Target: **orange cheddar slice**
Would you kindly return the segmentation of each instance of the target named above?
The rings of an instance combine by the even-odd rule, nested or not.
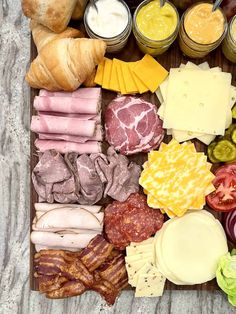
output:
[[[168,75],[168,71],[163,67],[151,56],[146,54],[143,58],[143,59],[136,63],[136,64],[133,69],[133,71],[138,78],[142,81],[142,83],[146,85],[152,93],[154,93],[162,82],[165,80]]]
[[[103,61],[98,65],[95,78],[94,81],[96,84],[101,85],[102,85],[103,79],[104,70],[105,62],[106,58],[103,58]]]
[[[121,63],[124,62],[117,59],[113,59],[116,60],[117,64],[116,71],[117,69],[118,80],[121,94],[127,94],[127,92],[124,79],[122,71],[122,68]]]
[[[127,93],[131,94],[136,93],[139,91],[137,86],[133,78],[127,62],[122,62],[121,65],[122,72],[124,80],[125,86],[125,90],[126,88]]]
[[[117,71],[117,59],[113,59],[112,64],[111,74],[110,83],[110,89],[117,92],[120,92],[120,88],[119,83]]]
[[[135,66],[139,61],[135,62],[129,62],[128,65],[131,72],[132,77],[137,87],[140,94],[142,94],[148,91],[149,90],[147,86],[137,77],[133,71],[133,70]]]
[[[110,87],[111,72],[112,68],[112,60],[111,60],[107,58],[105,60],[104,71],[103,75],[102,88],[107,89],[111,88]]]

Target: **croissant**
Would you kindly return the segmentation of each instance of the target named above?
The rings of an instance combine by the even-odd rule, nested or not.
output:
[[[42,48],[44,46],[55,39],[70,38],[84,37],[83,33],[77,29],[69,27],[66,28],[63,32],[58,34],[53,32],[48,28],[38,23],[34,20],[31,20],[30,24],[30,28],[32,32],[33,39],[38,51],[40,51]]]
[[[71,18],[74,20],[78,20],[82,19],[88,0],[77,0],[77,3],[74,10]]]
[[[52,91],[57,91],[61,90],[68,91],[74,91],[93,73],[95,66],[101,62],[104,56],[106,48],[106,44],[101,40],[81,38],[76,39],[70,38],[63,39],[55,40],[49,43],[41,49],[36,59],[32,62],[29,70],[25,77],[30,86],[39,89],[43,88]]]
[[[59,33],[65,30],[71,18],[73,12],[76,6],[77,0],[22,0],[22,9],[25,15],[33,19],[57,33]]]

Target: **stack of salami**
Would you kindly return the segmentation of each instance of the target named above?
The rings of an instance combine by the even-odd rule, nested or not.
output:
[[[35,142],[35,146],[39,151],[43,152],[50,149],[54,149],[61,153],[76,152],[80,154],[87,153],[97,153],[101,152],[101,142],[103,138],[103,135],[101,123],[101,88],[80,88],[72,93],[64,92],[49,92],[45,90],[41,90],[34,100],[34,107],[38,114],[32,117],[31,126],[31,130],[38,134],[38,138]]]

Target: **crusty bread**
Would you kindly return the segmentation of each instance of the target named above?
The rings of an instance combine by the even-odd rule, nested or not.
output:
[[[67,38],[63,39],[55,40],[49,43],[41,49],[37,58],[32,62],[29,70],[26,76],[26,80],[32,87],[41,89],[42,88],[52,91],[60,91],[58,90],[71,91],[76,90],[87,78],[91,76],[95,68],[95,66],[101,62],[104,56],[106,48],[106,44],[100,40],[82,38],[78,39]]]
[[[22,0],[22,7],[24,14],[28,17],[33,19],[39,23],[47,27],[53,31],[59,33],[65,30],[71,18],[73,12],[76,6],[77,0]]]
[[[71,18],[74,20],[79,20],[83,18],[83,13],[84,15],[85,8],[87,4],[88,0],[77,0],[77,2]]]

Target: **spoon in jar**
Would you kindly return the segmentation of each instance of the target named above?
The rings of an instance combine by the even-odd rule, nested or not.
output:
[[[95,0],[90,0],[91,5],[94,7],[98,15],[98,8],[96,4]]]
[[[160,7],[162,8],[165,4],[165,0],[160,0]]]
[[[221,3],[223,0],[216,0],[214,4],[213,5],[212,12],[216,11],[219,7]]]

